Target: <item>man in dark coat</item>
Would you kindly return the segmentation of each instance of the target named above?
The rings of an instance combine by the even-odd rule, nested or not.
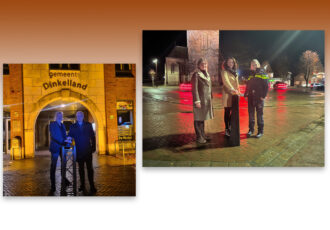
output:
[[[50,135],[51,140],[49,149],[51,153],[51,161],[50,172],[51,188],[51,192],[55,192],[56,191],[55,180],[56,164],[57,166],[58,157],[62,158],[61,152],[62,150],[62,145],[63,147],[66,143],[66,137],[67,139],[65,127],[62,122],[63,117],[63,113],[61,112],[56,112],[55,117],[55,121],[51,122],[49,127]],[[69,184],[69,182],[65,177],[66,180],[66,184]]]
[[[76,158],[79,165],[80,185],[79,191],[85,191],[85,176],[84,165],[86,164],[91,193],[95,193],[96,189],[94,185],[94,181],[93,176],[94,176],[92,158],[93,158],[92,153],[96,151],[96,145],[95,134],[92,127],[91,123],[84,121],[84,114],[81,110],[76,113],[76,123],[70,126],[70,130],[68,136],[74,138],[76,149],[77,158]]]
[[[263,134],[264,124],[263,115],[264,101],[267,95],[268,91],[268,77],[264,70],[260,66],[258,60],[254,59],[251,63],[251,69],[250,76],[247,83],[245,95],[244,96],[248,98],[248,102],[249,124],[249,131],[247,135],[251,137],[254,132],[255,120],[255,110],[257,114],[257,118],[258,132],[256,136],[259,139]]]
[[[200,58],[197,64],[198,69],[193,75],[191,80],[192,86],[193,101],[194,125],[196,135],[196,139],[197,143],[202,144],[206,143],[209,138],[205,134],[205,120],[213,119],[214,115],[213,113],[212,96],[212,88],[211,79],[207,71],[207,60],[203,58]]]

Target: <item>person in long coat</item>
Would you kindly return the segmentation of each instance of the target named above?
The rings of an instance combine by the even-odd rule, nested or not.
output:
[[[85,175],[84,166],[86,163],[88,177],[91,193],[95,193],[96,189],[94,183],[94,175],[92,159],[93,159],[92,153],[96,151],[96,145],[95,134],[92,127],[91,123],[84,121],[84,114],[81,110],[76,113],[76,123],[72,124],[68,135],[74,139],[76,147],[76,159],[78,163],[79,167],[80,185],[79,191],[85,191]]]
[[[207,60],[204,58],[200,58],[197,63],[198,70],[193,74],[191,81],[192,85],[193,103],[194,125],[196,135],[196,139],[197,143],[202,144],[206,143],[209,139],[205,134],[205,120],[213,119],[214,115],[213,113],[212,96],[212,84],[211,79],[207,71]]]
[[[237,69],[238,67],[236,59],[232,57],[229,57],[224,61],[221,74],[223,85],[222,95],[224,110],[225,133],[226,136],[230,136],[231,124],[232,102],[232,96],[235,95],[240,95],[240,93],[238,77]]]

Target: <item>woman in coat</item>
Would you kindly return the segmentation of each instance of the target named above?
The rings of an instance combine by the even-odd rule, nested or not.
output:
[[[223,69],[221,73],[223,85],[223,98],[224,114],[225,130],[225,134],[226,136],[230,136],[231,124],[232,102],[232,96],[235,95],[240,95],[240,91],[239,87],[238,76],[237,72],[238,66],[236,61],[234,57],[229,57],[224,61],[223,65]]]
[[[211,79],[207,71],[207,61],[204,57],[198,60],[197,65],[198,70],[193,74],[191,81],[192,85],[193,103],[194,125],[196,135],[196,139],[197,143],[202,144],[206,143],[209,138],[205,134],[205,120],[213,119],[214,115],[213,113],[212,98],[212,90]]]

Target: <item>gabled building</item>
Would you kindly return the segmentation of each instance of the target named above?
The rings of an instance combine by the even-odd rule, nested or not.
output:
[[[187,47],[177,46],[175,46],[165,58],[165,85],[178,85],[182,83],[188,82],[187,75],[188,52],[188,51]]]

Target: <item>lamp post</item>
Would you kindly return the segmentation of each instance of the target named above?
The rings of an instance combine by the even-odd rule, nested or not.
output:
[[[153,63],[155,63],[156,69],[155,73],[156,71],[155,76],[156,80],[158,76],[157,70],[157,66],[158,60],[156,57],[154,60],[153,58]]]

